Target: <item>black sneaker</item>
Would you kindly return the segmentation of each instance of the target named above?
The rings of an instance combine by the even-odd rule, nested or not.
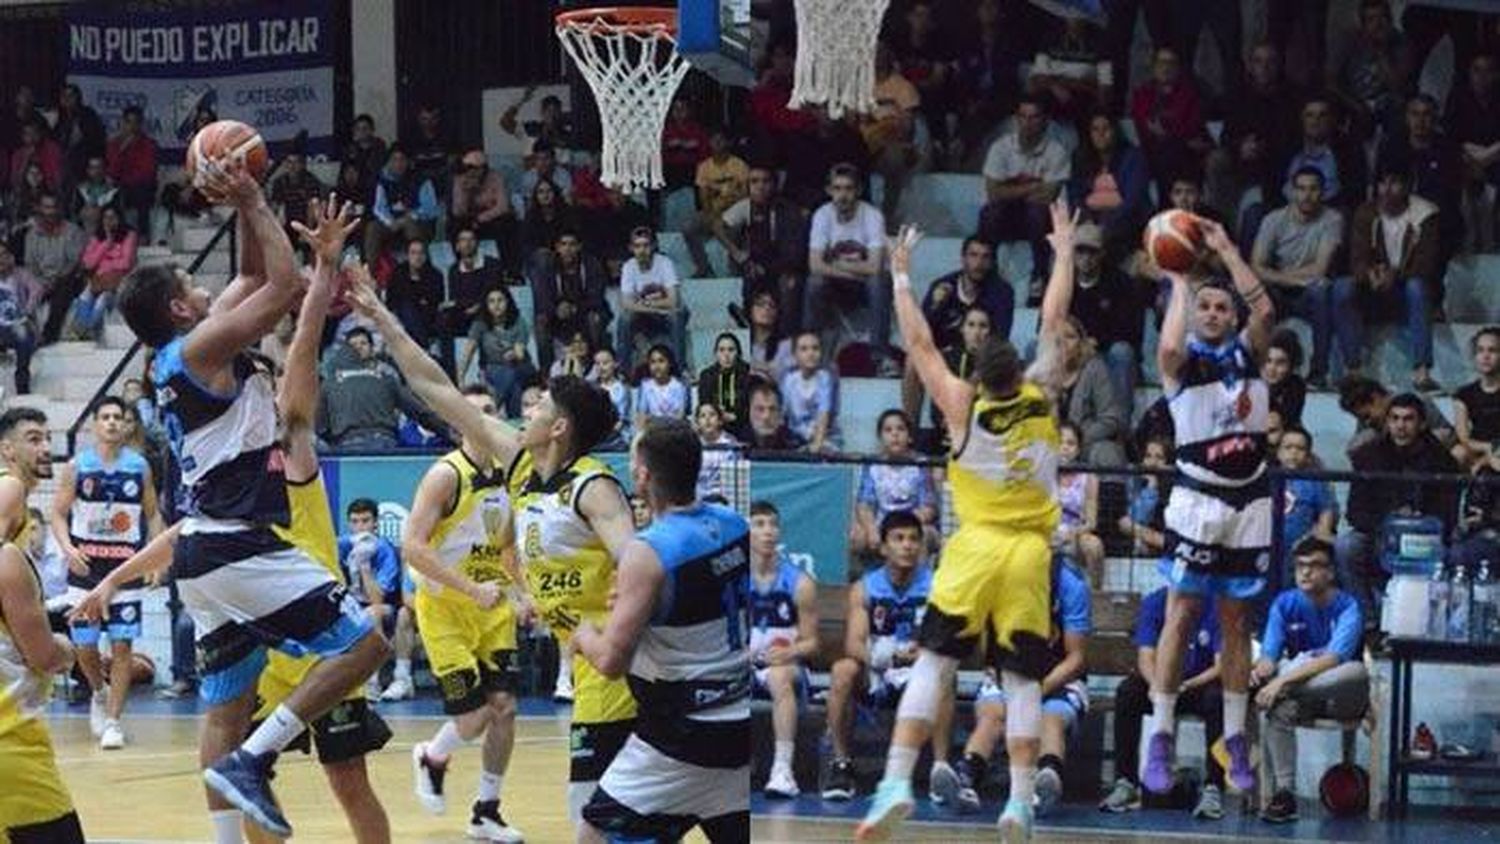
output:
[[[273,775],[273,766],[277,756],[274,751],[254,756],[242,749],[238,749],[215,762],[203,771],[203,779],[209,787],[266,830],[282,838],[291,838],[292,831],[270,790],[269,783]]]
[[[1275,792],[1268,804],[1261,811],[1261,819],[1270,823],[1288,823],[1298,820],[1298,804],[1297,799],[1291,790],[1282,789]]]
[[[837,801],[846,801],[855,797],[856,789],[851,761],[846,758],[833,760],[830,764],[826,773],[824,786],[821,795],[824,800]]]
[[[473,805],[468,835],[471,840],[498,842],[505,844],[521,844],[525,838],[518,829],[507,824],[499,811],[499,800],[492,801],[476,801]]]

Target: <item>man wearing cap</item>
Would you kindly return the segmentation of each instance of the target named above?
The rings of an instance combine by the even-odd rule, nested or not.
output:
[[[515,251],[513,239],[517,224],[503,175],[489,167],[485,154],[481,149],[471,149],[462,156],[450,190],[449,231],[456,232],[466,228],[472,229],[479,240],[495,240],[500,244],[502,258],[508,268]]]
[[[1106,260],[1103,230],[1093,222],[1078,226],[1075,238],[1075,292],[1069,312],[1083,327],[1106,362],[1114,391],[1129,415],[1132,408],[1142,352],[1144,317],[1152,295],[1144,282],[1121,271],[1116,262]]]
[[[1337,337],[1346,369],[1359,367],[1360,358],[1357,335],[1350,328],[1354,322],[1333,316],[1350,309],[1354,287],[1349,279],[1331,280],[1330,271],[1333,258],[1343,244],[1344,216],[1337,210],[1324,205],[1325,174],[1310,164],[1293,173],[1291,203],[1268,214],[1263,220],[1251,254],[1251,266],[1265,284],[1280,315],[1301,317],[1311,323],[1313,343],[1308,382],[1312,389],[1327,390],[1331,339]]]
[[[1368,673],[1360,658],[1363,622],[1358,600],[1335,585],[1332,543],[1311,534],[1293,546],[1296,585],[1277,596],[1269,611],[1260,657],[1250,673],[1257,708],[1266,713],[1266,744],[1275,793],[1260,815],[1268,822],[1283,823],[1297,820],[1295,725],[1319,718],[1346,720],[1361,717],[1369,703]]]

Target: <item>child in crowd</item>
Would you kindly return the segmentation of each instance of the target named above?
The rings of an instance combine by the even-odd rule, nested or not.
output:
[[[658,344],[651,347],[647,355],[647,377],[643,379],[636,390],[635,411],[635,426],[638,431],[647,418],[656,416],[663,417],[686,418],[689,414],[691,399],[688,388],[678,376],[675,357],[666,345]]]
[[[797,336],[795,346],[796,367],[782,376],[779,386],[789,429],[808,442],[807,450],[813,453],[836,452],[842,444],[837,424],[837,378],[830,368],[822,364],[822,351],[820,336],[815,331],[804,331]]]
[[[592,379],[592,365],[593,355],[587,335],[582,331],[577,331],[572,334],[565,347],[563,355],[554,361],[549,372],[550,377],[569,375],[587,379]]]
[[[633,391],[620,375],[617,359],[613,350],[606,347],[595,352],[590,380],[608,393],[617,412],[617,421],[613,433],[600,444],[599,448],[603,450],[623,450],[628,447]]]
[[[1098,476],[1090,472],[1064,471],[1058,474],[1058,496],[1063,514],[1054,536],[1054,548],[1059,553],[1078,562],[1093,580],[1102,577],[1104,546],[1097,533],[1098,503]],[[1064,465],[1074,463],[1080,458],[1082,438],[1081,431],[1075,423],[1063,422],[1058,425],[1060,436],[1059,456]]]
[[[700,373],[697,390],[697,400],[700,405],[707,403],[717,406],[723,419],[724,428],[736,437],[743,438],[748,428],[748,395],[751,370],[744,360],[740,340],[733,332],[723,332],[715,339],[714,362]]]
[[[724,468],[736,458],[735,446],[740,442],[724,429],[723,414],[716,405],[709,403],[700,403],[695,413],[695,421],[703,448],[698,484],[698,497],[703,498],[714,494],[725,495]]]
[[[1170,478],[1154,474],[1134,477],[1130,480],[1128,513],[1120,517],[1118,524],[1121,533],[1132,540],[1135,554],[1142,557],[1160,555],[1165,547],[1164,520],[1165,505],[1169,496]],[[1141,467],[1156,470],[1167,470],[1172,464],[1173,458],[1171,441],[1160,437],[1147,440],[1140,463]]]
[[[912,448],[912,427],[909,417],[901,410],[889,409],[879,416],[877,427],[883,461],[862,466],[856,501],[855,517],[850,530],[850,552],[857,556],[878,554],[880,547],[879,526],[887,515],[898,510],[911,510],[922,523],[929,549],[933,548],[937,539],[938,499],[932,472],[928,467],[899,462],[915,458]]]

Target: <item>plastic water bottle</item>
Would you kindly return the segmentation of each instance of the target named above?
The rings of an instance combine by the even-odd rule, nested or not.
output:
[[[1452,642],[1467,643],[1470,637],[1471,605],[1470,581],[1466,569],[1463,565],[1458,565],[1455,569],[1449,586],[1448,641]]]
[[[1427,585],[1427,599],[1429,611],[1427,621],[1427,638],[1440,641],[1445,640],[1447,635],[1450,585],[1448,581],[1445,567],[1440,563],[1433,568],[1432,576]]]
[[[1489,559],[1480,561],[1478,572],[1473,585],[1473,598],[1471,604],[1471,641],[1477,644],[1500,643],[1500,585],[1494,578]]]

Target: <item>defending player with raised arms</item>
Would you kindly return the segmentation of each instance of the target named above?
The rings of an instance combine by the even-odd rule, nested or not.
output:
[[[524,409],[524,425],[519,434],[505,423],[482,413],[456,388],[441,368],[407,333],[368,283],[357,283],[350,294],[357,311],[373,321],[412,390],[459,433],[478,460],[508,467],[505,473],[515,517],[516,549],[531,601],[554,634],[565,640],[582,622],[606,619],[616,563],[635,532],[631,509],[620,486],[606,465],[588,453],[613,432],[618,417],[608,393],[578,377],[553,377],[537,401]],[[624,679],[607,679],[581,658],[573,658],[575,684],[568,796],[570,818],[577,822],[598,781],[633,729],[636,706]]]
[[[1053,267],[1043,303],[1038,358],[1025,373],[1017,350],[1005,339],[991,336],[977,352],[973,380],[959,379],[947,367],[911,289],[910,261],[919,233],[906,226],[892,244],[891,261],[897,318],[912,364],[947,424],[953,448],[948,469],[959,526],[943,549],[919,635],[920,651],[899,706],[885,771],[866,816],[856,829],[857,840],[883,840],[914,808],[910,775],[935,721],[943,690],[951,687],[959,660],[981,646],[999,675],[1009,705],[1005,736],[1011,768],[1010,797],[1000,819],[1001,837],[1008,842],[1029,840],[1033,819],[1034,776],[1039,750],[1042,678],[1047,669],[1050,622],[1050,538],[1059,518],[1057,479],[1059,436],[1051,399],[1058,392],[1061,359],[1058,338],[1066,321],[1073,290],[1073,255],[1076,218],[1061,199],[1051,206]]]

